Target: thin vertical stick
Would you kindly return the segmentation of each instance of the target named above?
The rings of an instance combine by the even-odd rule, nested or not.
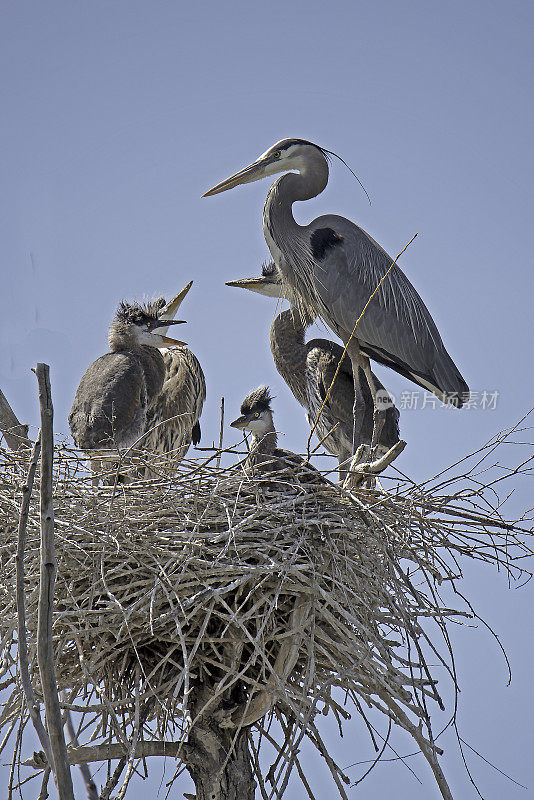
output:
[[[36,701],[34,694],[30,675],[27,642],[24,583],[24,555],[26,540],[26,532],[31,496],[37,464],[41,449],[41,437],[39,433],[33,449],[26,482],[22,488],[23,497],[20,511],[18,529],[18,539],[16,561],[16,592],[18,627],[18,647],[22,686],[32,722],[49,763],[52,764],[50,744],[49,738],[41,719],[39,705]]]
[[[135,753],[138,743],[141,724],[140,715],[140,702],[139,698],[140,686],[140,666],[137,662],[136,667],[135,709],[134,712],[134,722],[132,740],[128,761],[126,773],[123,783],[117,796],[117,800],[123,800],[127,790],[134,769]]]
[[[219,448],[219,452],[216,461],[216,468],[218,469],[220,465],[222,447],[223,443],[224,421],[224,395],[221,399],[220,414],[221,414],[220,425]]]
[[[54,543],[53,477],[53,409],[48,365],[39,362],[35,369],[39,387],[39,395],[41,418],[41,477],[40,500],[41,536],[41,558],[39,603],[38,610],[37,655],[46,715],[46,721],[52,756],[52,766],[60,800],[74,800],[73,787],[65,740],[57,686],[54,661],[52,624],[54,588],[57,568]]]
[[[79,767],[84,783],[88,800],[99,800],[99,794],[95,783],[92,778],[90,770],[87,764],[85,763],[79,765]],[[70,710],[66,709],[65,714],[66,721],[65,726],[70,742],[74,747],[78,747],[79,745],[78,739],[74,727],[72,717]],[[64,699],[66,700],[65,694]]]

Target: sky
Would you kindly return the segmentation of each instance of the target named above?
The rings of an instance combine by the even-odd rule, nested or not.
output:
[[[68,435],[67,416],[78,381],[88,365],[107,350],[107,328],[119,300],[173,295],[191,279],[195,282],[179,314],[189,322],[179,330],[204,366],[208,395],[201,422],[205,447],[218,438],[220,400],[224,395],[228,420],[236,417],[244,394],[262,382],[271,386],[282,447],[303,452],[308,437],[305,416],[274,368],[267,340],[275,301],[224,286],[228,280],[256,275],[267,256],[260,215],[269,184],[263,180],[205,200],[200,195],[284,137],[302,137],[339,153],[356,172],[372,198],[371,206],[349,170],[334,160],[328,186],[320,196],[293,209],[301,224],[323,213],[339,213],[358,223],[394,257],[417,232],[418,236],[398,262],[428,305],[447,347],[473,391],[473,409],[421,408],[423,392],[385,368],[376,371],[401,408],[401,432],[408,445],[397,465],[417,481],[432,475],[517,421],[532,405],[532,157],[534,114],[531,100],[533,4],[517,0],[438,3],[432,0],[238,2],[234,3],[120,0],[85,3],[0,0],[1,163],[0,228],[2,311],[0,318],[0,386],[22,421],[38,425],[37,388],[31,368],[38,361],[50,363],[56,432]],[[531,586],[509,589],[505,577],[487,568],[467,568],[464,589],[500,637],[513,667],[511,686],[496,643],[483,628],[460,628],[455,634],[461,692],[459,713],[462,735],[483,756],[530,789],[521,789],[470,752],[469,763],[486,800],[525,798],[534,790],[533,744]],[[379,766],[353,794],[361,799],[394,794],[397,800],[437,797],[428,767],[418,762],[419,784],[403,765],[393,762]],[[476,797],[452,735],[442,763],[457,798]],[[357,722],[353,734],[339,743],[334,727],[326,728],[333,750],[346,765],[370,756]],[[511,513],[528,505],[531,488],[523,481],[510,501]],[[330,793],[323,768],[309,756],[309,767],[321,791]],[[131,800],[147,796],[147,782],[129,790]],[[411,752],[411,741],[401,735],[395,740],[403,753]],[[297,781],[287,791],[287,800],[303,796]],[[237,433],[226,425],[225,445],[237,441]],[[484,392],[496,398],[496,407],[482,407]]]

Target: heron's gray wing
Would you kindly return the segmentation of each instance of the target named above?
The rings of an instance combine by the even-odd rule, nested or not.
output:
[[[153,429],[145,437],[145,447],[156,452],[169,452],[185,446],[198,437],[199,428],[198,424],[206,394],[205,380],[201,366],[193,353],[186,348],[182,347],[162,352],[166,370],[163,386],[161,390],[147,414],[147,430]],[[180,457],[185,456],[185,449]]]
[[[77,389],[69,417],[69,422],[74,439],[78,447],[85,449],[91,449],[99,447],[129,446],[142,432],[146,415],[146,405],[147,401],[144,371],[138,358],[131,353],[108,353],[93,362],[83,376]]]
[[[460,397],[469,391],[467,385],[446,350],[432,317],[416,290],[398,266],[394,265],[360,321],[355,335],[368,355],[440,395],[457,393]],[[369,297],[389,268],[393,260],[365,231],[345,218],[333,215],[327,215],[317,219],[308,227],[314,268],[314,284],[324,308],[322,314],[335,331],[337,325],[350,334]]]

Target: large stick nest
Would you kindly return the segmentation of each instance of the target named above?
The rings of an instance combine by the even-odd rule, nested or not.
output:
[[[325,750],[313,719],[319,710],[346,717],[331,691],[340,686],[363,717],[367,706],[378,708],[435,755],[430,718],[433,703],[443,709],[435,674],[452,673],[446,623],[471,613],[469,608],[449,609],[440,598],[440,586],[459,580],[461,557],[482,559],[519,575],[513,561],[528,551],[521,534],[504,524],[498,512],[481,500],[481,488],[442,496],[406,483],[389,492],[365,490],[351,494],[317,476],[288,472],[267,478],[246,476],[241,467],[221,468],[212,460],[182,462],[177,473],[124,485],[93,487],[76,453],[61,445],[56,448],[55,515],[57,567],[54,626],[57,679],[67,707],[92,710],[96,726],[93,742],[104,741],[109,731],[123,740],[133,737],[135,712],[142,708],[143,737],[185,739],[199,709],[190,710],[195,687],[210,685],[214,702],[225,700],[218,722],[227,727],[258,724],[270,710],[293,735],[276,745],[281,752],[305,734],[321,751]],[[20,491],[28,465],[28,453],[0,451],[1,643],[5,684],[14,690],[0,718],[0,728],[14,723],[24,705],[16,664],[15,554]],[[25,558],[26,600],[31,667],[36,695],[40,696],[35,650],[39,571],[38,485],[33,494]],[[329,765],[341,793],[343,776],[331,759]]]

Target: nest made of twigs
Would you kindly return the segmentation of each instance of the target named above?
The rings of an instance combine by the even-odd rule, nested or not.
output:
[[[345,716],[332,695],[333,687],[342,687],[363,716],[363,706],[377,707],[414,736],[421,747],[432,740],[428,701],[443,707],[436,685],[435,667],[429,667],[424,653],[433,652],[447,669],[446,622],[469,612],[447,608],[439,599],[439,584],[459,578],[458,556],[469,556],[513,568],[513,558],[527,551],[523,540],[508,528],[500,531],[498,513],[472,513],[454,497],[442,498],[415,488],[405,492],[362,491],[350,494],[321,478],[289,470],[269,477],[246,475],[240,467],[222,468],[211,460],[182,462],[178,471],[149,481],[93,487],[77,454],[65,447],[57,447],[54,491],[57,570],[53,632],[57,679],[69,708],[94,710],[98,729],[95,742],[106,735],[109,719],[127,735],[133,728],[134,705],[145,704],[144,738],[184,737],[193,722],[189,705],[193,688],[209,685],[215,698],[233,697],[221,725],[238,727],[260,722],[269,710],[295,725],[318,746],[313,719],[319,710]],[[13,693],[0,718],[0,728],[11,723],[23,707],[13,647],[16,638],[15,563],[18,510],[28,454],[1,452],[0,504],[1,600],[0,635],[6,686],[12,678]],[[30,642],[35,642],[39,572],[38,486],[33,493],[25,558],[26,610]],[[36,695],[40,696],[35,648],[29,648]],[[428,621],[435,620],[433,637]]]

